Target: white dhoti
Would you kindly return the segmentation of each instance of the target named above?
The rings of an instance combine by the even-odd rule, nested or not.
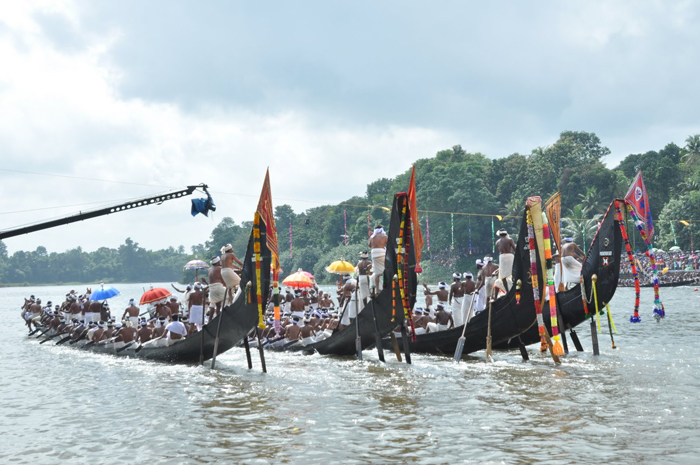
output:
[[[562,282],[567,283],[579,283],[582,269],[582,264],[572,256],[567,256],[562,258],[563,272],[563,277]]]
[[[148,341],[142,344],[142,348],[148,348],[165,347],[167,343],[166,339],[164,338],[157,338]]]
[[[123,341],[118,341],[120,342],[115,342],[112,344],[112,348],[113,348],[116,350],[121,348],[125,346],[127,344]]]
[[[427,332],[425,328],[421,327],[417,327],[414,332],[416,336],[424,334]]]
[[[477,301],[476,302],[474,306],[474,314],[478,313],[482,311],[486,308],[486,290],[485,286],[482,286],[476,294]]]
[[[310,336],[308,337],[303,338],[301,342],[303,346],[306,346],[312,344],[316,342],[314,338],[315,337]]]
[[[561,269],[562,271],[562,265],[560,264],[556,264],[555,267],[554,280],[555,290],[559,290],[559,285],[562,281],[562,274]]]
[[[485,286],[484,286],[486,290],[485,299],[485,304],[486,302],[485,309],[488,304],[488,300],[492,297],[492,293],[496,278],[492,276],[491,277],[487,277],[485,280]]]
[[[283,310],[282,308],[283,313],[291,312],[291,302],[285,302],[283,305]]]
[[[372,266],[372,279],[375,280],[379,277],[379,288],[376,292],[378,293],[382,289],[383,285],[383,281],[382,277],[385,267],[386,248],[371,248]]]
[[[443,331],[448,329],[448,327],[449,326],[440,324],[434,323],[428,323],[427,328],[427,332],[434,333],[434,332]]]
[[[464,297],[453,297],[452,302],[452,311],[454,323],[455,326],[460,326],[464,324],[464,320],[462,311],[463,301],[465,300]]]
[[[346,313],[349,314],[349,318],[356,318],[358,312],[362,310],[363,304],[357,301],[357,299],[356,295],[354,292],[348,304],[348,308]]]
[[[370,298],[370,286],[369,279],[370,279],[369,275],[359,275],[359,290],[361,302],[366,300]]]
[[[462,305],[460,311],[462,318],[463,324],[469,321],[471,315],[468,315],[469,310],[472,305],[472,301],[476,298],[476,294],[466,294],[462,300]],[[472,314],[474,310],[472,307]],[[456,320],[455,321],[455,325],[457,325]],[[473,303],[476,304],[476,302]]]
[[[128,324],[133,328],[138,328],[139,326],[139,317],[137,316],[129,316],[128,319]]]
[[[203,317],[204,311],[202,305],[192,305],[190,311],[190,316],[189,321],[197,326],[198,330],[202,331],[201,330],[203,322]]]
[[[94,321],[94,317],[95,313],[91,312],[86,312],[84,315],[83,319],[86,324]],[[99,314],[100,313],[96,314],[99,315]]]
[[[348,302],[346,307],[342,313],[341,319],[340,322],[343,326],[348,326],[350,323],[350,308],[346,308],[353,304],[352,302]]]
[[[170,335],[169,333],[166,339],[166,343],[165,346],[169,346],[173,345],[177,343],[183,342],[185,339],[184,337],[179,339],[172,339],[171,340]]]
[[[326,330],[319,332],[316,333],[316,336],[315,341],[318,342],[323,340],[326,339],[332,335],[332,330],[330,329],[326,329]]]
[[[499,259],[499,279],[503,279],[512,275],[512,271],[514,259],[514,254],[510,253],[501,253]]]
[[[209,298],[210,302],[214,303],[218,303],[224,300],[226,288],[223,284],[219,283],[213,283],[209,285]]]
[[[239,275],[231,268],[222,268],[221,274],[222,278],[226,284],[226,288],[233,288],[239,285],[241,279]]]

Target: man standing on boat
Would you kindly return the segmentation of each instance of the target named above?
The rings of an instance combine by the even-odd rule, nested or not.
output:
[[[484,286],[484,273],[483,268],[485,264],[481,259],[476,259],[477,274],[476,285],[475,289],[476,295],[475,297],[477,300],[474,305],[474,315],[482,311],[486,308],[485,301],[486,303],[486,292]]]
[[[579,283],[582,267],[582,263],[585,259],[585,256],[583,252],[573,241],[573,237],[565,237],[561,252],[561,260],[563,267],[563,272],[562,281],[564,284],[571,283]]]
[[[461,310],[463,302],[464,293],[463,293],[460,273],[453,273],[453,283],[450,288],[448,302],[451,306],[451,308],[455,326],[461,326],[463,323],[463,316]]]
[[[496,279],[495,272],[498,271],[499,267],[493,263],[491,256],[487,255],[484,259],[484,265],[482,271],[482,276],[483,278],[482,285],[485,289],[484,302],[484,309],[487,308],[488,303],[492,296],[493,289]]]
[[[204,315],[204,295],[201,283],[196,283],[193,292],[191,292],[188,300],[189,306],[189,320],[197,326],[197,330],[201,331],[204,323],[203,319]]]
[[[121,318],[122,321],[126,321],[127,326],[134,328],[138,328],[139,324],[139,308],[135,305],[135,301],[133,298],[129,300],[129,306],[125,310]]]
[[[380,224],[375,227],[374,231],[369,240],[369,246],[371,250],[372,266],[374,286],[375,286],[375,295],[378,295],[383,286],[383,274],[385,267],[386,246],[388,241],[388,237],[385,232],[382,225]]]
[[[214,257],[211,261],[211,266],[208,271],[209,285],[209,297],[210,303],[215,304],[215,314],[217,314],[221,308],[221,305],[224,300],[226,291],[226,284],[222,276],[222,269],[220,257]],[[210,322],[214,317],[216,315],[210,315]]]
[[[356,269],[358,273],[358,277],[360,298],[363,304],[363,306],[367,304],[370,296],[370,278],[372,263],[369,259],[369,255],[367,251],[362,251],[360,254],[360,259],[357,264]]]
[[[221,275],[228,291],[227,303],[232,302],[233,297],[241,279],[234,269],[234,262],[242,268],[243,264],[233,252],[233,248],[231,244],[228,244],[221,249],[222,254],[221,259],[222,266]]]
[[[507,283],[505,278],[512,277],[512,272],[514,257],[516,246],[514,240],[510,237],[505,229],[501,229],[497,232],[500,237],[495,244],[496,249],[499,251],[499,279],[502,280],[507,292]]]
[[[476,285],[473,279],[473,274],[467,271],[464,275],[464,280],[462,283],[462,289],[464,296],[462,303],[462,307],[460,311],[463,318],[463,322],[465,324],[469,321],[470,317],[468,313],[471,307],[473,312],[474,305],[472,305],[472,301],[477,298],[477,294],[475,293]]]

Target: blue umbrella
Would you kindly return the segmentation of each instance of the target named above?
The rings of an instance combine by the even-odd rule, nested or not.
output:
[[[120,294],[120,291],[115,288],[111,286],[106,286],[103,284],[101,284],[101,288],[94,292],[90,296],[90,300],[105,300]]]

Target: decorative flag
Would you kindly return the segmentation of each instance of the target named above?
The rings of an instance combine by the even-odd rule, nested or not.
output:
[[[550,238],[556,243],[557,250],[561,250],[561,237],[560,233],[561,215],[561,191],[558,191],[547,200],[545,204],[545,209],[550,231]]]
[[[274,212],[272,202],[269,174],[269,169],[268,167],[266,174],[261,194],[256,212],[260,214],[261,220],[266,224],[266,241],[268,249],[271,251],[276,263],[279,263],[279,251],[277,237],[277,233],[274,218]]]
[[[472,239],[471,220],[471,216],[469,216],[468,230],[469,238],[469,255],[472,255],[473,251],[472,246]]]
[[[427,213],[426,215],[426,234],[427,246],[427,250],[430,251],[429,231],[429,217]]]
[[[647,240],[651,241],[654,234],[654,230],[648,198],[642,176],[642,172],[640,170],[631,185],[625,197],[627,204],[631,205],[635,212],[638,218],[642,220],[644,224]]]
[[[410,211],[411,221],[413,229],[413,239],[415,248],[414,250],[416,261],[416,265],[419,266],[421,261],[421,256],[423,245],[423,239],[419,221],[417,206],[415,178],[415,165],[412,170],[412,171],[408,189],[408,202]]]
[[[347,229],[347,217],[346,210],[344,210],[344,236],[343,234],[344,240],[344,245],[347,245],[348,240]]]

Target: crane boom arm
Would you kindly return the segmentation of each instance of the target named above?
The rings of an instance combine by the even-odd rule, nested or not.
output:
[[[206,183],[199,185],[187,186],[187,188],[167,193],[144,198],[138,199],[112,206],[74,214],[61,218],[3,231],[0,231],[0,240],[20,235],[38,231],[97,217],[141,207],[148,205],[160,204],[166,201],[190,195],[198,188],[202,188],[209,196]]]

